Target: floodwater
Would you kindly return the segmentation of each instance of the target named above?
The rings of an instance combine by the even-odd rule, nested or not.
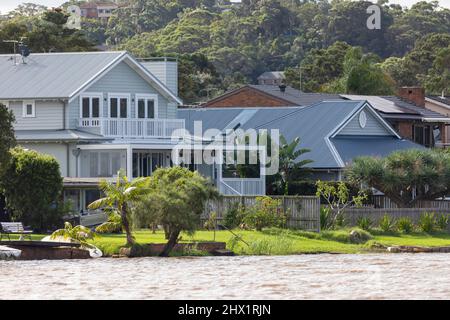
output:
[[[0,299],[262,299],[450,299],[450,254],[384,254],[338,255],[321,254],[317,255],[216,257],[152,258],[118,259],[106,258],[87,260],[46,261],[0,261]]]

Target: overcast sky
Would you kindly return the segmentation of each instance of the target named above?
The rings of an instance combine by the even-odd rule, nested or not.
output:
[[[4,13],[9,11],[15,8],[19,4],[25,2],[31,2],[51,7],[58,6],[65,2],[65,0],[0,0],[0,12]],[[390,0],[390,3],[397,3],[402,5],[409,6],[419,1],[417,0]],[[450,0],[439,0],[440,4],[445,7],[450,8]]]

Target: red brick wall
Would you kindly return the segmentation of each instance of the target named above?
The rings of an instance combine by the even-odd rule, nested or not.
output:
[[[400,121],[402,122],[398,122],[398,132],[400,136],[407,139],[412,140],[413,136],[413,131],[412,126],[413,128],[412,122]]]
[[[263,93],[259,91],[252,88],[244,88],[226,97],[220,99],[214,100],[204,104],[203,107],[263,107],[286,106],[294,106],[294,104],[286,102],[282,100]]]
[[[403,87],[398,89],[398,96],[402,98],[412,102],[419,106],[424,107],[425,107],[425,92],[424,88],[416,87]]]

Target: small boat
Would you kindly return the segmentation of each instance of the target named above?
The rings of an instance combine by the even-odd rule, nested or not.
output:
[[[58,236],[53,238],[51,236],[47,236],[40,240],[46,242],[72,243],[78,243],[78,242],[70,238],[66,238],[62,236]],[[93,245],[90,244],[89,246],[85,246],[81,245],[81,248],[89,251],[90,256],[93,258],[99,258],[103,256],[102,251]]]
[[[0,260],[14,260],[20,258],[20,256],[22,252],[21,250],[15,249],[5,246],[0,246]]]

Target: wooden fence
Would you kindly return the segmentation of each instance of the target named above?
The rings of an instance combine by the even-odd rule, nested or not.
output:
[[[420,200],[415,204],[415,208],[425,208],[423,209],[433,208],[433,210],[438,209],[446,209],[450,211],[450,201],[446,200]],[[382,195],[378,196],[379,195],[375,196],[372,196],[373,202],[373,206],[376,208],[385,208],[394,209],[399,207],[391,200],[387,197]]]
[[[281,208],[290,215],[286,227],[320,232],[320,202],[319,198],[312,196],[273,196],[272,198],[281,200]],[[218,200],[211,200],[207,202],[202,218],[204,220],[208,219],[210,213],[215,212],[219,223],[223,220],[228,211],[241,204],[245,207],[254,205],[256,201],[256,196],[224,196]]]
[[[428,212],[432,212],[438,214],[450,214],[450,209],[434,208],[370,208],[365,207],[361,208],[347,208],[344,213],[345,220],[348,225],[353,226],[357,225],[358,218],[366,217],[370,218],[373,222],[375,226],[378,226],[380,219],[386,214],[395,219],[403,217],[409,217],[416,224],[419,220],[421,215]]]

